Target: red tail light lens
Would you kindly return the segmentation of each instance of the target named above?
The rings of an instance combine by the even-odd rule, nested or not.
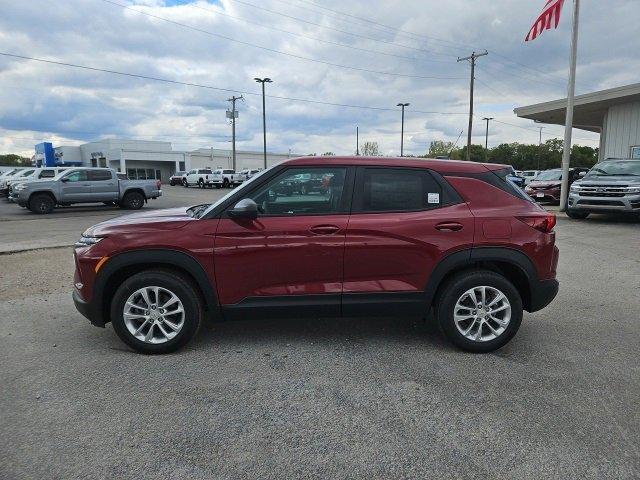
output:
[[[160,190],[161,188],[161,182],[162,181],[158,180],[156,182],[157,189]]]
[[[542,232],[547,233],[552,232],[556,224],[556,216],[553,214],[546,215],[528,216],[516,217],[521,221],[527,224],[533,228]]]

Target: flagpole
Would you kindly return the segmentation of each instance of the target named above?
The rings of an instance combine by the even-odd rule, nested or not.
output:
[[[570,67],[568,84],[567,107],[565,125],[564,144],[562,162],[562,177],[560,207],[560,211],[566,211],[568,197],[570,160],[572,136],[574,105],[576,71],[578,38],[579,16],[580,0],[574,0],[573,19],[571,49]]]

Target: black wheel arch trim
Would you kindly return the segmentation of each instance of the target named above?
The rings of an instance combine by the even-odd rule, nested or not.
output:
[[[109,258],[96,275],[91,303],[94,318],[89,319],[95,324],[103,327],[109,320],[109,306],[105,304],[104,297],[108,283],[116,273],[124,268],[140,265],[152,265],[173,267],[185,271],[194,279],[202,294],[206,310],[216,318],[220,317],[220,310],[215,287],[209,279],[201,264],[192,256],[185,252],[173,249],[151,248],[152,249],[125,251]]]

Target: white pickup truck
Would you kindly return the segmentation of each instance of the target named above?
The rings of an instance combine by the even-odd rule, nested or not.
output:
[[[219,168],[212,171],[211,169],[193,169],[186,173],[183,178],[183,184],[185,187],[196,186],[203,188],[207,187],[226,188],[240,185],[244,180],[244,176],[236,173],[233,169],[223,169]]]

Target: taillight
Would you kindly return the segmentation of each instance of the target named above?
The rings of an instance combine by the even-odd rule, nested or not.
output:
[[[156,181],[156,186],[159,191],[161,188],[161,181],[159,180]]]
[[[538,230],[545,233],[551,233],[556,224],[556,216],[553,214],[546,214],[548,215],[526,216],[521,216],[516,218],[521,221]]]

